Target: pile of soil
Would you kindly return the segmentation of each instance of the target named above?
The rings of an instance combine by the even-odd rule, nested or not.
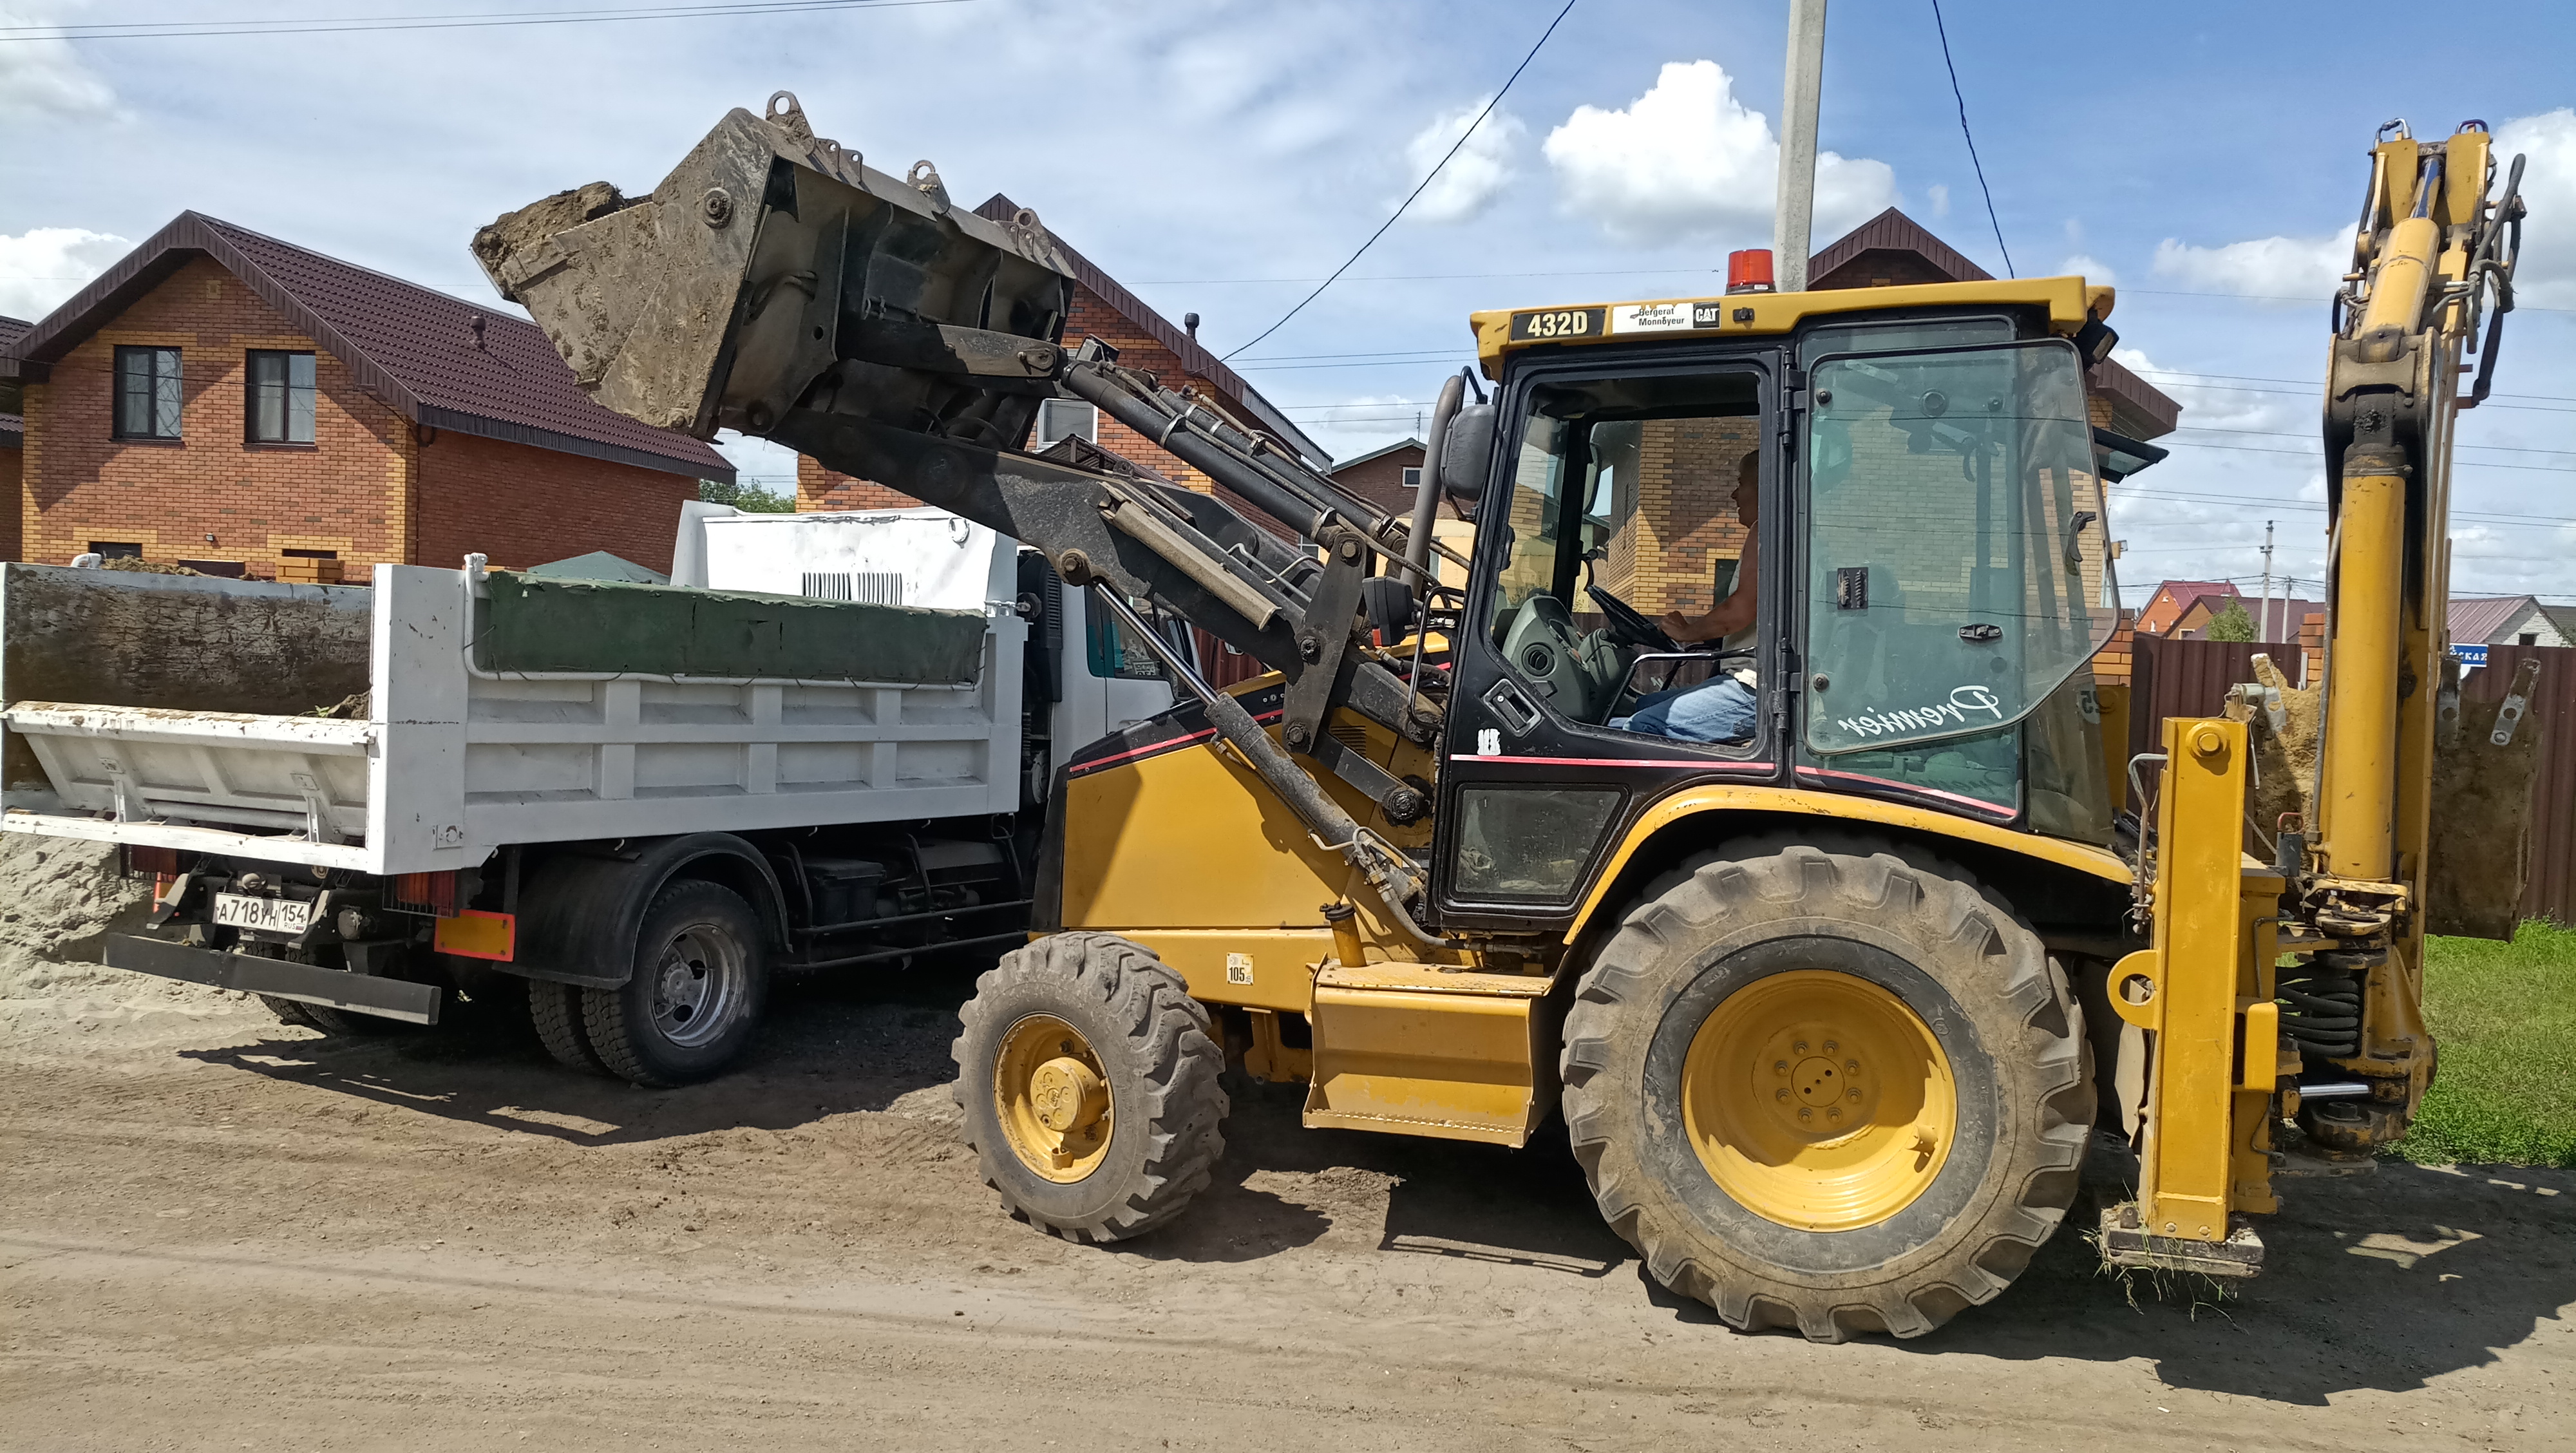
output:
[[[97,962],[105,938],[111,933],[140,931],[150,906],[150,883],[123,879],[112,845],[11,833],[0,836],[0,1036],[21,1037],[70,1020],[89,1032],[109,1031],[112,1040],[148,1039],[182,1029],[196,1034],[205,1020],[237,1013],[269,1020],[265,1007],[248,995],[111,969]]]
[[[184,576],[201,576],[205,573],[190,567],[170,563],[150,562],[137,557],[108,557],[101,560],[97,568],[109,571]]]

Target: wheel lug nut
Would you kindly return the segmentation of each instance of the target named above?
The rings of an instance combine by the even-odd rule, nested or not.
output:
[[[1856,1104],[1862,1097],[1861,1092],[1855,1089],[1848,1092],[1846,1098]]]
[[[1829,1055],[1839,1052],[1837,1042],[1828,1040],[1822,1044],[1822,1053]]]
[[[1837,1120],[1841,1118],[1842,1113],[1839,1107],[1829,1110],[1829,1118]]]
[[[1777,1091],[1775,1097],[1777,1100],[1785,1102],[1790,1098],[1790,1092],[1785,1088]]]
[[[1807,1108],[1802,1107],[1798,1112],[1798,1118],[1803,1121],[1812,1119],[1812,1110]]]
[[[1860,1067],[1856,1059],[1846,1060],[1845,1069],[1847,1073],[1857,1073]]]
[[[1802,1054],[1806,1052],[1808,1048],[1807,1042],[1803,1041],[1798,1041],[1793,1044],[1793,1052]]]
[[[1789,1070],[1789,1063],[1784,1059],[1775,1062],[1775,1074],[1786,1075]]]

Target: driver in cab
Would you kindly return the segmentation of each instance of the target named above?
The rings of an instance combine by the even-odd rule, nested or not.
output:
[[[1738,743],[1752,738],[1756,717],[1756,695],[1752,686],[1733,672],[1721,670],[1708,681],[1658,691],[1640,698],[1628,715],[1607,722],[1611,728],[1693,742]],[[1733,499],[1737,516],[1747,533],[1731,593],[1702,615],[1690,616],[1673,610],[1656,622],[1676,644],[1719,641],[1753,627],[1758,596],[1758,454],[1747,452],[1740,465]]]

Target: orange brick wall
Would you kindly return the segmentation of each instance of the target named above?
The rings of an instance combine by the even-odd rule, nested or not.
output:
[[[355,579],[373,562],[408,560],[409,426],[396,412],[358,390],[339,361],[317,349],[222,267],[202,258],[188,264],[53,366],[48,382],[27,386],[23,547],[28,558],[64,564],[94,541],[132,541],[149,560],[237,560],[270,567],[287,548],[336,550]],[[245,351],[258,347],[316,351],[316,444],[307,447],[244,443]],[[113,359],[118,344],[179,347],[183,379],[180,441],[123,441],[113,438]]]
[[[680,503],[698,490],[695,479],[450,432],[434,432],[425,448],[411,422],[358,388],[341,362],[315,346],[218,263],[192,260],[55,365],[48,382],[27,387],[21,530],[25,558],[64,564],[94,541],[136,542],[147,559],[241,561],[254,576],[271,576],[286,549],[336,551],[349,581],[363,581],[375,563],[416,563],[454,568],[468,550],[483,550],[498,565],[527,565],[604,548],[658,570],[667,568]],[[255,445],[244,442],[245,353],[263,347],[316,353],[316,417],[314,445]],[[174,443],[113,438],[113,359],[118,344],[179,347],[182,355],[182,438]]]
[[[603,549],[660,573],[669,571],[681,503],[698,497],[697,479],[638,467],[441,430],[419,449],[419,564],[456,569],[466,552],[485,552],[494,566],[523,567]]]

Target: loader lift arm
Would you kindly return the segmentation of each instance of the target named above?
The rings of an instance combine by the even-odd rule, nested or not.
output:
[[[1419,744],[1440,731],[1439,705],[1371,656],[1357,616],[1364,576],[1406,565],[1410,524],[1343,490],[1277,441],[1229,416],[1215,400],[1124,365],[1097,339],[1065,348],[1072,270],[1031,211],[999,224],[955,205],[926,161],[898,180],[812,130],[791,94],[779,92],[761,116],[735,109],[645,198],[597,182],[520,208],[477,232],[472,249],[496,289],[527,308],[598,401],[634,418],[705,438],[726,427],[787,445],[833,469],[894,488],[1038,548],[1073,585],[1095,585],[1207,630],[1287,678],[1286,746],[1364,793],[1392,823],[1418,822],[1430,809],[1424,795],[1323,730],[1331,709],[1345,706]],[[1320,559],[1257,526],[1220,498],[1152,481],[1094,472],[1018,451],[1041,400],[1068,396],[1089,402],[1319,547]],[[1421,869],[1352,819],[1248,717],[1210,705],[1216,726],[1317,834],[1370,879],[1400,925],[1424,933]],[[1171,661],[1203,701],[1214,694]]]

